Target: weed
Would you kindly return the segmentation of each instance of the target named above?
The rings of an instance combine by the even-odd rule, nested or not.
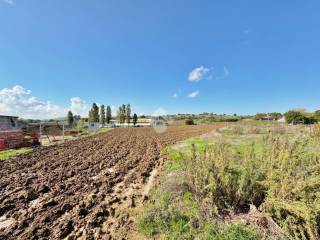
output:
[[[320,122],[319,124],[315,124],[313,128],[312,135],[312,137],[316,139],[316,140],[320,140]]]
[[[164,163],[164,167],[167,172],[169,173],[177,170],[182,168],[182,162],[180,161],[182,157],[182,154],[180,152],[169,150],[171,149],[168,149],[166,150],[169,157],[169,160]]]
[[[236,135],[240,135],[244,134],[244,128],[241,126],[237,125],[232,128],[232,133]]]
[[[320,239],[320,144],[317,137],[316,131],[320,131],[317,124],[312,135],[297,131],[293,134],[286,131],[272,131],[266,134],[250,143],[241,141],[241,144],[229,144],[224,141],[211,144],[196,138],[189,142],[189,150],[182,153],[172,150],[169,155],[170,159],[166,163],[166,169],[183,175],[183,179],[190,189],[174,199],[173,197],[162,192],[160,196],[156,195],[144,218],[143,231],[150,236],[161,233],[168,239],[186,239],[195,238],[208,240],[261,239],[254,230],[246,228],[240,225],[224,225],[213,220],[219,219],[221,212],[248,213],[250,204],[254,205],[261,211],[269,214],[273,219],[291,239],[304,239],[313,240]],[[224,135],[228,137],[240,136],[238,131],[232,132],[228,129],[223,131]]]
[[[188,215],[182,212],[177,210],[169,204],[171,198],[169,194],[164,192],[159,192],[155,195],[157,196],[154,200],[154,204],[150,206],[146,210],[139,222],[138,226],[141,232],[150,237],[155,235],[161,233],[166,235],[166,239],[192,239],[192,236],[189,223],[190,219]]]
[[[0,151],[0,161],[2,160],[6,160],[13,157],[17,156],[21,154],[26,153],[32,150],[31,148],[21,148],[19,149],[12,149],[8,150]]]
[[[234,225],[228,225],[224,228],[220,234],[216,234],[216,236],[214,236],[210,239],[217,240],[259,240],[263,238],[259,237],[258,237],[255,231],[237,224],[232,224]]]
[[[192,156],[183,158],[188,183],[194,188],[196,202],[200,209],[210,209],[212,215],[216,214],[222,209],[230,209],[236,212],[246,212],[250,203],[258,207],[262,204],[262,209],[270,213],[273,217],[293,239],[319,239],[320,223],[320,175],[320,161],[318,155],[309,149],[319,149],[319,144],[309,139],[295,140],[269,136],[263,139],[258,152],[255,144],[248,145],[240,151],[232,151],[232,146],[224,143],[218,143],[208,147],[204,153],[198,153],[194,147]],[[207,211],[200,211],[205,219],[212,217]]]

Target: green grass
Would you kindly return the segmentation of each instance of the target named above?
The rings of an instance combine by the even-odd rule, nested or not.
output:
[[[154,238],[176,240],[184,239],[187,240],[197,239],[206,240],[262,240],[266,238],[259,237],[253,229],[240,225],[236,224],[216,225],[212,224],[194,225],[199,221],[198,216],[198,210],[195,202],[190,192],[186,192],[182,194],[181,198],[176,198],[165,191],[159,190],[153,195],[152,204],[147,205],[144,212],[139,221],[138,226],[139,231],[149,238]]]
[[[17,156],[24,153],[30,152],[33,149],[29,148],[21,148],[19,149],[12,149],[8,150],[0,151],[0,161],[2,160],[6,160],[13,157]]]
[[[190,145],[194,145],[194,146],[198,152],[204,152],[207,148],[209,146],[214,144],[213,142],[206,139],[200,138],[191,138],[193,139],[187,140],[188,146],[186,147],[190,149]]]
[[[183,162],[181,161],[182,157],[182,154],[177,151],[173,151],[172,149],[168,148],[167,147],[166,151],[169,157],[167,161],[165,161],[164,166],[165,169],[167,173],[173,172],[178,170],[182,168],[183,168]]]
[[[100,128],[98,132],[99,133],[105,133],[111,130],[110,128]]]
[[[229,225],[225,225],[222,229],[218,230],[211,226],[210,225],[205,228],[203,236],[200,238],[203,240],[261,240],[266,238],[263,238],[259,237],[255,231],[251,229],[238,224],[231,224]]]

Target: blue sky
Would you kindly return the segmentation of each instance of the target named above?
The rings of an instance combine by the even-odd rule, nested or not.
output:
[[[288,0],[277,1],[235,0],[216,1],[210,0],[163,0],[159,1],[141,0],[69,0],[0,0],[0,114],[19,114],[26,117],[51,117],[63,114],[69,108],[84,114],[91,103],[95,102],[117,106],[122,103],[132,103],[135,112],[151,114],[161,107],[166,113],[191,112],[196,113],[203,112],[253,114],[257,112],[284,111],[294,108],[320,109],[320,58],[320,2],[315,0],[306,1]]]

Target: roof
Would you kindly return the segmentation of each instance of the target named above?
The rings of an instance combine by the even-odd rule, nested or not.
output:
[[[0,119],[1,117],[10,118],[19,118],[16,116],[12,116],[4,115],[0,115]]]

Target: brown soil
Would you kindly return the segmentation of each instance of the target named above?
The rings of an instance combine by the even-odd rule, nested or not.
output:
[[[161,157],[161,150],[165,145],[172,144],[190,137],[203,134],[216,128],[215,126],[182,126],[178,127],[168,127],[167,131],[159,135],[151,128],[129,129],[116,129],[110,132],[65,143],[65,144],[38,149],[32,152],[7,161],[0,162],[0,239],[128,239],[126,233],[133,221],[127,209],[134,208],[137,202],[142,200],[142,196],[148,186],[148,182],[151,172],[159,166]]]

